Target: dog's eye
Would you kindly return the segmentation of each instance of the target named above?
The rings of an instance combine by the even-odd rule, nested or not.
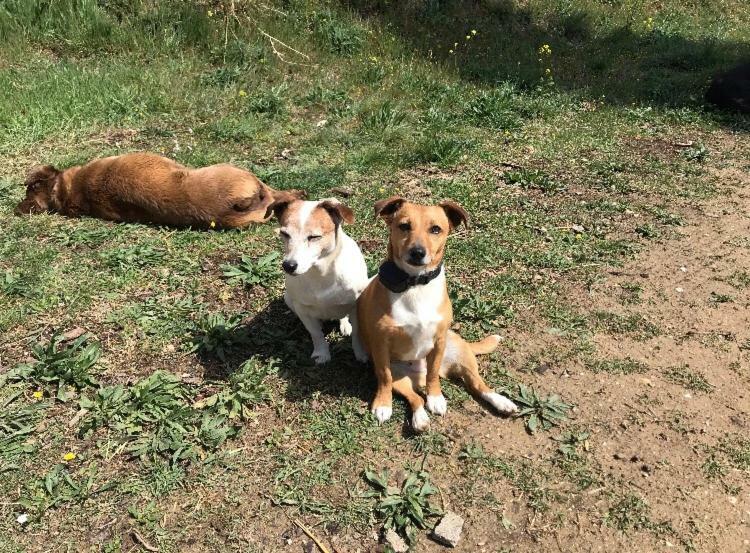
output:
[[[407,232],[411,230],[411,225],[408,223],[404,222],[404,223],[399,224],[399,229],[402,231]]]
[[[285,239],[289,239],[290,237],[288,233],[284,231],[279,231],[280,236]]]
[[[433,234],[440,234],[442,230],[439,226],[435,225],[434,225],[428,230]]]
[[[307,237],[308,241],[312,242],[320,240],[323,237],[320,235],[310,235]]]

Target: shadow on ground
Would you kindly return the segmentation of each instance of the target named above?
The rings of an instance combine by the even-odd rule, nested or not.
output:
[[[233,330],[228,332],[228,341],[235,344],[223,361],[212,354],[202,353],[197,357],[204,368],[204,378],[215,380],[225,379],[249,358],[255,356],[265,361],[278,360],[280,368],[279,375],[287,384],[286,400],[298,401],[309,397],[318,392],[335,397],[357,397],[367,404],[375,386],[374,376],[369,368],[355,360],[351,347],[351,339],[332,332],[338,325],[332,321],[325,328],[331,348],[332,361],[322,366],[315,365],[311,358],[312,343],[308,333],[300,321],[280,298],[271,301],[263,310]]]
[[[416,51],[426,57],[454,64],[457,72],[464,79],[486,84],[509,80],[526,89],[537,86],[548,68],[557,88],[612,104],[651,103],[673,108],[701,106],[709,81],[715,73],[750,59],[750,43],[723,40],[706,34],[699,37],[688,37],[678,22],[657,13],[651,22],[635,18],[623,23],[624,16],[605,10],[587,11],[572,4],[540,19],[525,6],[511,0],[475,1],[384,2],[368,0],[340,0],[342,5],[363,17],[391,29]],[[546,43],[551,53],[540,55],[539,48]],[[722,20],[722,14],[716,11],[716,21]]]

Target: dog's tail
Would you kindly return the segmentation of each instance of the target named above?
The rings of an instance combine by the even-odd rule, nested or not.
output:
[[[470,349],[475,355],[488,354],[494,351],[498,346],[501,339],[499,335],[494,334],[487,336],[479,342],[466,342]]]

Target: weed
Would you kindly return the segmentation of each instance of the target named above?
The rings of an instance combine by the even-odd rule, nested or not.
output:
[[[668,380],[674,383],[682,386],[687,389],[698,392],[709,393],[713,391],[714,386],[708,382],[706,378],[701,374],[690,370],[688,365],[669,367],[662,372]]]
[[[658,238],[660,234],[659,230],[655,226],[651,224],[645,224],[635,228],[635,232],[640,236],[647,239],[651,239]]]
[[[588,448],[588,439],[591,433],[584,431],[577,432],[575,431],[567,431],[556,437],[552,438],[559,443],[558,452],[562,455],[568,457],[572,457],[577,455],[579,445],[583,447],[586,451]]]
[[[260,285],[267,288],[281,276],[278,270],[278,261],[280,254],[274,251],[255,260],[247,256],[242,256],[240,263],[236,265],[223,264],[221,267],[224,276],[230,284],[240,283],[246,286]]]
[[[405,112],[397,107],[391,100],[387,100],[376,108],[365,112],[361,115],[362,123],[362,129],[367,133],[377,135],[382,135],[385,131],[395,129],[402,125],[405,120],[406,116]]]
[[[268,376],[277,372],[278,366],[275,360],[263,364],[257,357],[252,357],[246,361],[235,371],[230,375],[229,387],[196,402],[193,406],[198,409],[206,409],[231,419],[239,417],[245,419],[251,416],[251,407],[268,402],[271,398],[271,391],[266,382]]]
[[[682,150],[681,154],[685,159],[689,161],[693,161],[702,162],[706,160],[710,154],[709,150],[703,143],[699,142],[691,146]]]
[[[36,446],[28,440],[36,429],[43,410],[48,406],[44,402],[39,402],[10,409],[9,405],[15,397],[11,397],[11,401],[6,401],[0,412],[0,459],[7,462],[0,465],[0,474],[20,468],[12,462],[19,456],[36,451]]]
[[[628,357],[622,359],[610,359],[592,360],[586,361],[586,367],[590,370],[596,373],[623,374],[640,374],[648,371],[648,366],[641,362]]]
[[[733,295],[726,294],[714,292],[711,292],[709,300],[712,303],[717,304],[726,303],[730,303],[734,301]]]
[[[98,385],[95,379],[89,372],[101,355],[101,349],[98,342],[91,342],[89,335],[83,335],[67,344],[63,336],[55,333],[49,341],[36,343],[32,348],[32,361],[19,365],[6,373],[5,378],[0,380],[19,381],[27,381],[44,388],[62,402],[66,402],[71,396],[71,390],[79,391],[89,386]]]
[[[633,282],[625,282],[620,284],[621,293],[620,298],[621,302],[626,305],[631,305],[640,304],[642,301],[641,295],[644,290],[640,284]]]
[[[508,320],[512,318],[512,313],[508,309],[501,305],[483,298],[481,294],[477,293],[471,293],[465,296],[458,296],[457,292],[452,291],[451,300],[456,321],[476,323],[483,329],[487,331],[495,329],[499,326],[504,326]]]
[[[384,527],[395,531],[406,538],[409,544],[413,544],[416,540],[417,530],[431,528],[435,525],[429,520],[440,515],[441,511],[430,503],[430,497],[439,491],[431,484],[429,475],[425,470],[415,471],[409,470],[402,484],[398,487],[389,485],[389,475],[387,470],[377,474],[371,470],[366,470],[363,477],[375,489],[366,496],[378,498],[374,509],[379,518],[383,520]]]
[[[546,431],[559,424],[567,419],[567,413],[572,406],[563,402],[557,394],[552,394],[544,398],[540,397],[533,389],[522,384],[518,384],[517,391],[509,396],[519,405],[520,409],[517,416],[525,419],[526,428],[530,433],[534,433],[539,427]]]
[[[470,141],[452,137],[445,137],[434,134],[428,134],[419,139],[415,145],[413,151],[406,154],[407,158],[414,163],[436,163],[443,166],[448,166],[456,163],[462,155],[470,146]]]
[[[42,478],[27,484],[18,501],[19,505],[23,507],[27,512],[38,518],[47,510],[69,503],[82,503],[93,496],[112,489],[117,485],[117,481],[110,481],[98,486],[96,484],[98,470],[95,464],[90,465],[83,473],[81,480],[75,480],[64,464],[59,464],[54,467]]]
[[[108,266],[120,270],[125,270],[144,267],[158,264],[163,261],[166,256],[166,252],[162,249],[149,244],[135,244],[137,245],[118,247],[101,253],[101,257]]]
[[[743,270],[736,270],[728,276],[725,280],[729,283],[734,287],[738,289],[742,289],[750,287],[750,272]]]
[[[246,109],[252,113],[258,113],[272,116],[282,114],[286,106],[285,97],[287,87],[284,83],[272,87],[260,89],[252,95],[248,97],[246,104]]]
[[[560,183],[554,180],[541,170],[533,169],[519,169],[506,172],[503,177],[506,183],[513,185],[517,185],[524,189],[536,189],[546,193],[555,193],[564,190],[564,186]]]
[[[467,103],[464,109],[465,115],[479,124],[499,130],[513,131],[521,127],[521,119],[515,108],[516,101],[513,95],[513,88],[506,86],[488,91],[481,91]]]
[[[333,11],[327,10],[323,10],[315,15],[313,23],[313,28],[314,34],[318,41],[332,52],[344,55],[351,55],[359,51],[362,47],[364,43],[364,35],[362,30],[349,23],[342,22],[339,18]]]
[[[650,518],[650,509],[644,500],[636,495],[629,494],[617,499],[607,512],[604,518],[605,525],[618,529],[622,532],[627,532],[631,530],[640,530],[648,528],[652,525]]]
[[[249,337],[246,330],[241,327],[243,317],[237,314],[226,317],[220,312],[201,314],[196,326],[197,333],[191,340],[189,351],[207,355],[213,355],[222,361],[226,361],[227,355],[237,347],[248,343]]]
[[[0,291],[9,296],[13,296],[30,297],[34,295],[35,290],[33,285],[29,280],[24,278],[10,269],[6,269],[0,276]]]

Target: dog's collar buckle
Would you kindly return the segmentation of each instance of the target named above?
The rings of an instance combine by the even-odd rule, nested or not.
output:
[[[412,287],[420,285],[426,285],[437,277],[440,273],[442,269],[442,263],[437,266],[434,270],[426,273],[414,276],[409,274],[401,269],[392,261],[385,261],[380,267],[378,271],[378,277],[381,283],[389,290],[395,293],[402,293]]]

